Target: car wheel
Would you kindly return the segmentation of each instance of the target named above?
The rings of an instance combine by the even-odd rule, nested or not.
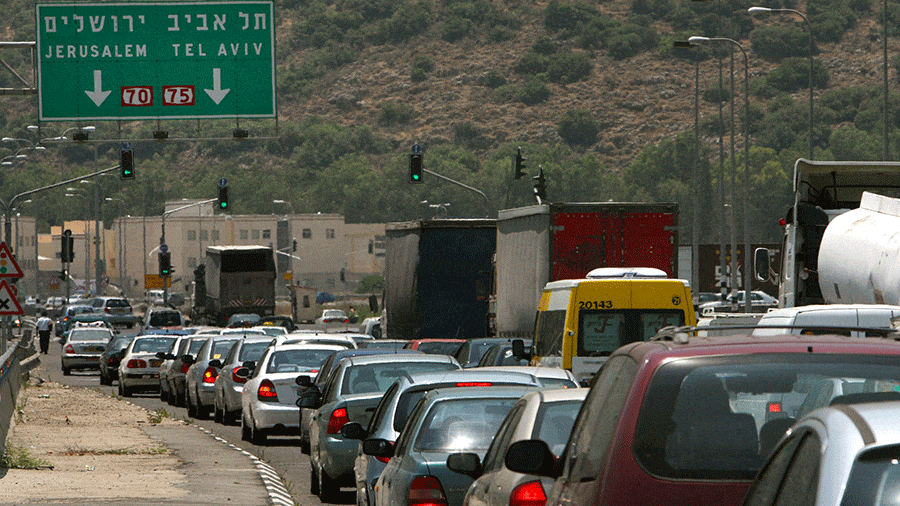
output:
[[[101,385],[108,386],[112,385],[112,380],[106,375],[104,375],[101,371],[100,378],[100,383]]]
[[[308,434],[301,436],[301,452],[308,455],[310,452],[310,442]]]
[[[120,389],[120,394],[124,397],[130,397],[132,396],[132,392],[130,388],[126,386],[120,381],[119,385]]]
[[[314,470],[314,466],[311,466],[310,471],[310,494],[317,496],[319,495],[319,485],[318,478]]]
[[[245,417],[242,417],[241,422],[241,439],[245,441],[250,441],[251,437],[250,427]]]
[[[255,426],[255,422],[251,424],[251,432],[250,439],[251,443],[257,446],[261,446],[266,444],[267,440],[267,436],[265,432],[261,429]]]
[[[160,401],[167,401],[169,396],[168,394],[168,390],[164,387],[164,383],[162,381],[160,384],[159,391],[159,395]]]
[[[71,373],[71,369],[64,366],[62,368],[62,372],[64,376],[69,376]]]
[[[239,411],[229,411],[226,406],[224,409],[224,425],[237,425],[239,421],[239,415],[240,417]]]
[[[214,422],[221,424],[225,424],[224,410],[219,407],[217,402],[214,407]]]
[[[187,393],[185,397],[187,412],[189,418],[197,418],[198,416],[197,409],[193,402],[189,393]]]
[[[331,503],[336,502],[336,497],[340,492],[340,488],[336,481],[328,476],[327,473],[320,469],[319,472],[319,497],[322,502]]]

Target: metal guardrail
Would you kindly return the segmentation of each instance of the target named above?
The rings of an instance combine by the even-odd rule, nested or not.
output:
[[[35,367],[39,362],[39,355],[35,354],[30,342],[31,333],[26,329],[27,339],[23,339],[0,357],[0,455],[5,453],[7,436],[11,428],[16,411],[17,399],[23,380],[23,372]],[[27,359],[24,365],[23,359]]]

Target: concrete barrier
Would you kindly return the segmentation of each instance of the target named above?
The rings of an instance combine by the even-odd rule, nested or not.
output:
[[[23,380],[23,372],[31,370],[40,363],[39,355],[33,354],[33,350],[20,343],[9,349],[0,359],[0,455],[5,453],[7,436],[12,426],[17,406],[16,402]]]

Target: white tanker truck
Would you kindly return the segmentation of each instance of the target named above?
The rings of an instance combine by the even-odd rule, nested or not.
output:
[[[795,163],[794,180],[795,203],[782,221],[785,230],[780,273],[770,267],[770,252],[762,247],[755,252],[754,271],[759,280],[774,280],[779,286],[779,307],[792,307],[816,304],[879,303],[900,305],[900,162],[820,162],[800,159]]]

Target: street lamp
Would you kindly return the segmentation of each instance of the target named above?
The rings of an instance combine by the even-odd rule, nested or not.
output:
[[[294,258],[292,244],[293,246],[292,219],[287,219],[288,227],[288,236],[287,245],[282,248],[276,248],[276,263],[279,263],[277,259],[278,255],[287,254],[287,269],[291,271],[291,281],[288,285],[293,285],[294,268],[293,263]],[[294,310],[296,306],[295,295],[295,291],[289,288],[289,294],[291,298],[292,316],[296,321],[297,316]],[[292,218],[296,214],[290,201],[276,199],[271,202],[275,204],[287,205],[290,209]],[[285,248],[284,252],[280,251]]]
[[[68,140],[67,133],[78,130],[73,136],[73,140],[77,142],[83,142],[88,140],[88,134],[95,131],[97,127],[88,125],[90,126],[78,127],[73,127],[66,129],[63,133],[58,136],[39,139],[38,143],[49,142],[56,142]],[[30,125],[25,128],[29,131],[36,133],[40,136],[41,134],[41,127],[36,125]]]
[[[699,65],[700,57],[695,53],[693,53],[695,75],[694,76],[694,153],[692,173],[692,187],[699,188],[699,149],[700,144],[699,133]],[[699,291],[699,210],[696,201],[692,207],[692,238],[691,285],[695,291]],[[695,45],[684,41],[674,41],[673,46],[677,48],[684,48],[689,49],[695,47]]]
[[[744,234],[744,276],[745,306],[744,311],[748,313],[751,311],[751,281],[750,272],[752,263],[749,227],[749,206],[748,202],[749,196],[749,63],[748,54],[738,42],[732,39],[723,37],[710,37],[692,36],[687,40],[691,43],[697,44],[711,42],[727,42],[738,48],[743,55],[745,64],[744,89],[745,112],[744,119],[744,175],[743,179],[744,193],[743,199],[744,214],[743,218]],[[732,251],[732,257],[736,256],[736,251]]]
[[[813,36],[810,22],[806,16],[798,10],[786,8],[770,8],[753,6],[748,9],[748,14],[773,13],[790,13],[795,14],[801,17],[806,25],[809,43],[809,52],[808,56],[809,60],[808,78],[809,96],[809,159],[813,160],[814,155],[813,126],[814,119],[813,112],[813,90],[814,86],[813,75]]]

